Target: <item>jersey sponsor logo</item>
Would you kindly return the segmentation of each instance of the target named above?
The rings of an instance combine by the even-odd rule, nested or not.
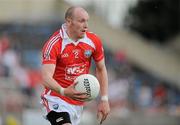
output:
[[[92,51],[90,50],[85,50],[84,55],[87,59],[88,58],[92,55]]]
[[[70,65],[66,66],[65,71],[65,79],[68,80],[72,81],[78,76],[82,74],[86,73],[86,64],[77,64],[75,65]]]

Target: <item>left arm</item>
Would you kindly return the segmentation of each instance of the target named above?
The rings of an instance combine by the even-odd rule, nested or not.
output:
[[[108,81],[107,72],[104,59],[102,59],[102,60],[96,63],[96,75],[99,81],[100,85],[100,91],[101,99],[98,105],[98,111],[97,115],[99,120],[100,120],[100,123],[102,123],[106,118],[110,111],[109,103],[108,98]]]
[[[96,63],[96,75],[99,81],[100,85],[100,92],[101,96],[108,96],[108,81],[107,72],[104,59],[102,59],[102,60]]]

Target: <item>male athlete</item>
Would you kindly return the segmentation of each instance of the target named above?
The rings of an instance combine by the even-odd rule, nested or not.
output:
[[[65,14],[65,22],[59,30],[55,32],[45,44],[43,48],[42,55],[43,55],[42,64],[43,85],[45,86],[45,90],[41,97],[42,97],[42,103],[44,106],[46,113],[46,118],[50,121],[51,125],[78,125],[80,121],[81,114],[83,109],[84,101],[88,98],[86,93],[81,93],[75,90],[74,88],[76,84],[74,81],[76,77],[82,74],[88,74],[90,69],[91,59],[94,59],[96,66],[96,75],[100,83],[100,91],[101,99],[98,105],[98,109],[97,116],[101,123],[105,120],[110,111],[108,99],[108,81],[106,67],[105,65],[103,49],[101,41],[98,36],[88,31],[88,22],[89,16],[87,12],[83,8],[79,7],[70,7]]]

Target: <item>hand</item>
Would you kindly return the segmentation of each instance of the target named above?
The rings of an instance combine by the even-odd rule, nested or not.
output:
[[[87,93],[82,93],[75,90],[75,85],[78,83],[75,83],[73,84],[68,87],[64,89],[64,95],[71,98],[75,100],[81,101],[85,101],[89,98],[88,97]]]
[[[97,117],[100,123],[101,125],[102,123],[107,117],[110,112],[110,108],[109,103],[108,101],[102,101],[102,99],[98,105],[98,110]]]

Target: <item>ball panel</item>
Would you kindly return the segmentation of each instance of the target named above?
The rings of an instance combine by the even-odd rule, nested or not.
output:
[[[90,74],[85,74],[78,76],[75,80],[75,84],[77,81],[77,85],[75,87],[76,90],[82,92],[86,92],[89,97],[88,101],[95,99],[98,95],[100,90],[100,87],[99,82],[96,77]]]

